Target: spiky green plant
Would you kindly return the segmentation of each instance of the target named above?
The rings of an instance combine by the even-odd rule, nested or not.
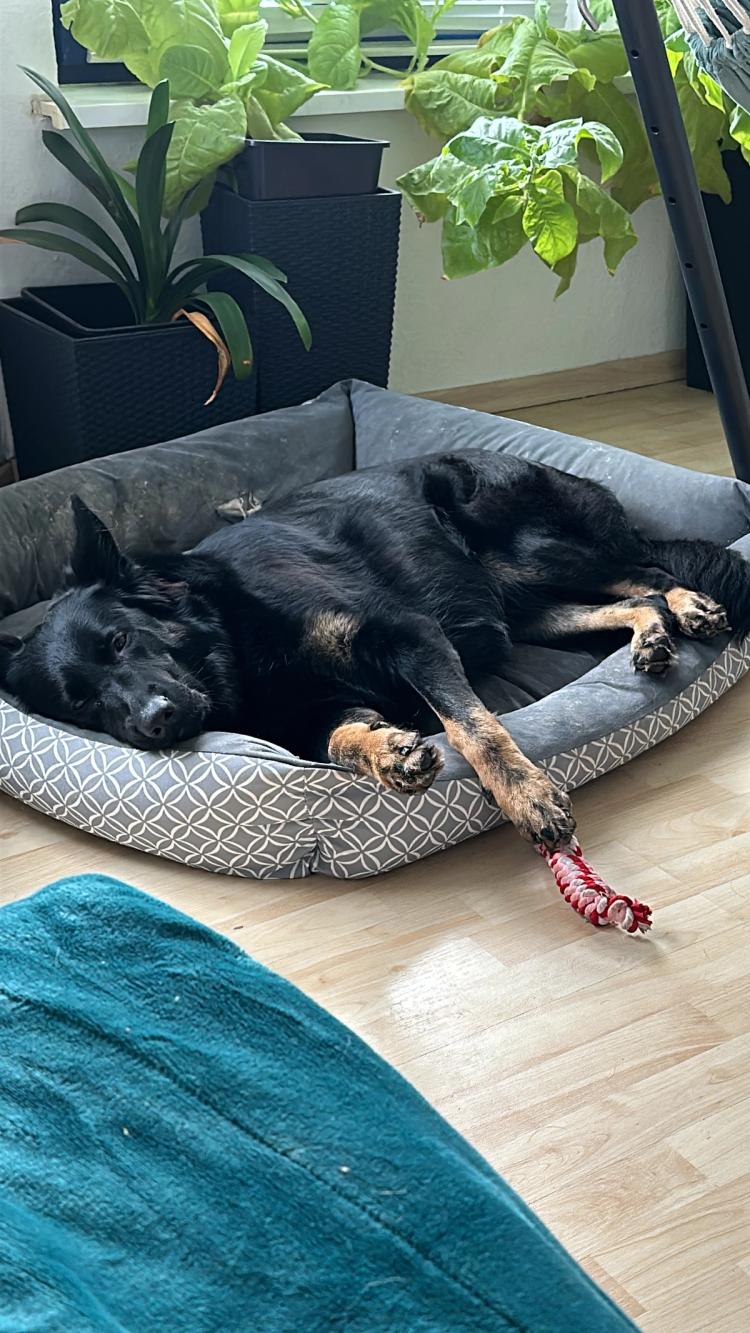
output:
[[[51,130],[43,131],[44,147],[93,197],[116,227],[116,238],[86,212],[66,204],[51,202],[32,204],[17,211],[15,228],[0,230],[0,240],[68,254],[116,285],[126,298],[136,325],[166,322],[184,315],[216,345],[219,361],[218,381],[209,401],[213,401],[230,366],[238,380],[250,375],[254,357],[246,318],[236,299],[226,292],[206,290],[206,283],[223,271],[242,274],[286,308],[306,349],[311,346],[311,330],[302,312],[285,287],[286,275],[265,257],[253,254],[199,256],[174,265],[174,252],[184,221],[204,207],[213,184],[212,174],[186,192],[169,218],[163,218],[167,153],[175,124],[168,119],[170,102],[168,81],[156,85],[150,100],[146,136],[137,160],[133,182],[111,168],[59,89],[43,76],[27,68],[25,72],[61,110],[72,136]],[[51,224],[62,231],[35,228],[36,223]]]

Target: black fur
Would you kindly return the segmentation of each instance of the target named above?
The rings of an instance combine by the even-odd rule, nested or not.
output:
[[[76,535],[71,587],[55,601],[39,629],[23,646],[7,644],[0,654],[0,677],[27,710],[100,731],[145,748],[163,748],[207,728],[223,728],[259,735],[308,757],[326,758],[328,736],[339,719],[365,707],[396,724],[435,729],[434,716],[468,717],[473,697],[467,683],[498,662],[537,614],[559,604],[610,601],[608,587],[621,579],[645,580],[659,592],[680,583],[723,602],[738,636],[750,631],[750,566],[719,546],[704,542],[648,542],[633,529],[612,493],[594,483],[512,457],[470,452],[353,474],[311,486],[210,537],[191,552],[173,557],[121,555],[105,525],[75,498]]]

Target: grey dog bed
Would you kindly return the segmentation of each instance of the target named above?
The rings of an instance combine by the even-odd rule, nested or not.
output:
[[[588,441],[468,410],[415,399],[357,382],[336,386],[311,403],[201,432],[188,438],[72,467],[0,492],[0,630],[28,633],[56,588],[73,540],[69,496],[76,492],[109,523],[124,549],[187,549],[221,524],[282,491],[357,468],[443,451],[472,448],[506,451],[603,482],[616,493],[634,521],[656,538],[703,537],[734,545],[750,560],[750,487],[734,480],[691,472]],[[330,766],[312,764],[262,740],[214,731],[168,753],[148,753],[19,711],[10,698],[0,695],[0,789],[56,818],[103,837],[209,870],[258,877],[297,877],[319,872],[350,878],[376,873],[430,854],[493,826],[503,817],[485,801],[475,775],[440,736],[446,766],[430,791],[405,797]],[[633,674],[626,646],[611,652],[611,641],[588,643],[578,651],[519,646],[501,674],[485,680],[481,691],[527,754],[565,787],[575,788],[660,742],[700,713],[741,677],[750,665],[750,639],[738,647],[723,637],[708,643],[682,640],[677,665],[662,678]]]

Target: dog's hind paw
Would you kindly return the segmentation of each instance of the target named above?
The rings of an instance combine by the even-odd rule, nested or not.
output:
[[[675,588],[666,593],[666,600],[675,618],[679,631],[686,636],[698,639],[709,639],[723,632],[727,632],[731,629],[725,608],[709,597],[683,588]]]

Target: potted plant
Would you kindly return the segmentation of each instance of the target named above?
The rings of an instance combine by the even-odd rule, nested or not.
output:
[[[445,58],[405,81],[406,105],[426,130],[447,141],[438,156],[402,176],[398,182],[421,221],[442,221],[444,275],[456,278],[504,263],[527,244],[558,277],[558,295],[571,284],[580,245],[601,236],[610,273],[637,240],[629,215],[659,190],[646,132],[633,99],[618,85],[629,65],[609,0],[591,0],[590,5],[600,23],[599,29],[559,30],[548,25],[548,3],[538,3],[534,17],[517,17],[484,34],[475,48]],[[750,159],[750,120],[697,65],[686,44],[672,6],[665,0],[656,2],[700,187],[727,203],[732,191],[721,153],[732,148]]]
[[[336,135],[298,135],[285,121],[324,85],[350,86],[366,63],[358,45],[363,11],[376,5],[331,4],[313,24],[307,71],[277,59],[263,50],[267,25],[238,0],[201,0],[181,5],[162,0],[67,0],[61,12],[77,41],[101,58],[120,60],[147,86],[168,77],[175,99],[170,112],[176,127],[167,155],[166,206],[210,171],[220,178],[202,218],[204,247],[225,252],[272,251],[289,275],[290,282],[316,333],[311,355],[303,354],[271,299],[225,275],[219,284],[239,302],[265,350],[257,381],[259,411],[286,406],[316,395],[339,378],[360,377],[385,386],[388,380],[400,222],[400,194],[376,188],[384,143]],[[294,17],[305,17],[303,5],[290,0],[283,7]],[[418,0],[404,0],[404,13],[422,13]],[[419,39],[426,58],[425,29]],[[356,22],[356,44],[349,42]]]
[[[156,442],[251,413],[256,409],[257,383],[246,316],[230,294],[206,290],[206,283],[227,268],[260,288],[283,309],[305,347],[310,347],[310,330],[302,311],[285,289],[286,275],[259,254],[207,255],[174,264],[173,255],[183,222],[205,200],[205,183],[199,179],[183,194],[172,193],[167,207],[167,154],[174,135],[167,82],[157,85],[151,97],[147,131],[131,182],[111,168],[58,89],[42,76],[26,71],[63,112],[73,139],[45,130],[45,147],[90,193],[116,229],[116,237],[89,214],[65,204],[46,202],[23,207],[16,216],[17,227],[0,231],[0,242],[25,244],[72,255],[108,281],[104,284],[25,290],[20,298],[0,302],[0,350],[19,470],[24,477],[87,458]],[[45,377],[45,392],[37,391],[40,366]],[[230,367],[235,377],[221,390]]]
[[[342,51],[342,16],[358,14],[343,3],[329,6],[318,21],[294,0],[282,6],[292,18],[309,17],[314,25],[307,72],[294,63],[278,60],[263,50],[268,24],[258,18],[258,7],[231,0],[203,0],[189,5],[166,0],[69,0],[61,6],[61,19],[76,41],[97,57],[121,63],[149,88],[168,79],[175,101],[171,113],[175,121],[174,141],[167,157],[167,205],[193,185],[231,160],[233,165],[232,187],[240,194],[252,199],[371,193],[376,190],[384,142],[343,135],[297,134],[285,121],[314,94],[353,67],[348,52]]]

